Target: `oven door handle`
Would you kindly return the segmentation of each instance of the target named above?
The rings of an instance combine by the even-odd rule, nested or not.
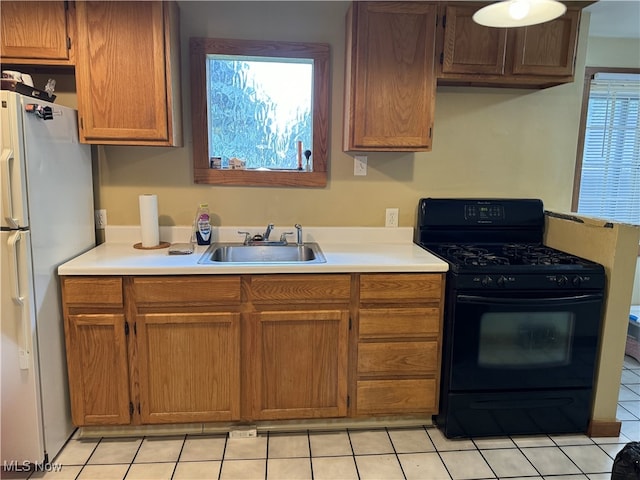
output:
[[[587,303],[597,301],[601,301],[604,297],[600,294],[588,294],[586,295],[576,295],[561,297],[533,298],[498,298],[482,296],[462,295],[457,295],[457,301],[463,303],[502,305],[539,305],[540,303],[553,304],[564,304],[569,303],[573,304],[580,303]]]

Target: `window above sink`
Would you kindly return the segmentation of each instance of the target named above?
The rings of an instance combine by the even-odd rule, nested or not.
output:
[[[191,70],[194,182],[205,184],[280,186],[299,187],[325,187],[327,182],[329,97],[329,48],[327,44],[238,40],[203,38],[192,38],[190,42]],[[302,84],[302,105],[286,106],[298,120],[284,126],[282,109],[274,94],[267,99],[264,86],[269,79],[259,72],[265,70],[266,65],[272,73],[277,68],[279,78],[295,76],[297,81]],[[269,135],[260,138],[256,133],[261,130],[274,133],[278,124],[285,135]],[[238,148],[237,161],[232,158],[234,148]],[[310,152],[309,168],[307,168],[306,149]],[[302,69],[297,73],[291,73],[291,68]],[[224,139],[225,145],[213,144]]]

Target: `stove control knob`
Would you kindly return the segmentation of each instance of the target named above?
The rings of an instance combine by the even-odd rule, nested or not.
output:
[[[573,286],[578,287],[582,284],[583,279],[582,277],[578,275],[573,278],[572,281]]]
[[[561,275],[556,278],[557,285],[561,287],[566,285],[568,281],[568,279],[566,276],[562,275]]]
[[[506,285],[507,280],[505,276],[501,276],[497,278],[496,282],[497,286],[504,288]]]
[[[484,276],[486,277],[482,278],[481,283],[483,287],[491,287],[493,283],[493,281],[492,277],[488,276]]]

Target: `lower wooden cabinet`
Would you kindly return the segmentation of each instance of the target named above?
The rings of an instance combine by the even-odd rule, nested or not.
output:
[[[78,426],[101,425],[126,425],[307,419],[393,415],[436,414],[439,382],[443,274],[304,274],[300,275],[251,275],[100,277],[62,277],[62,290],[70,392],[73,421]]]
[[[437,274],[362,274],[360,278],[360,286],[356,344],[355,416],[423,414],[437,414],[440,375],[441,331],[444,277]]]
[[[136,319],[137,330],[136,343],[138,354],[140,402],[140,420],[144,424],[227,421],[238,420],[240,415],[240,313],[213,312],[209,313],[153,313],[138,315]]]
[[[308,310],[302,311],[272,311],[256,313],[252,323],[255,334],[255,351],[251,368],[254,378],[253,418],[257,420],[332,417],[344,417],[347,413],[347,361],[349,314],[348,310]]]
[[[347,415],[348,344],[349,334],[349,308],[351,296],[351,275],[347,274],[303,275],[254,275],[248,281],[247,297],[251,305],[246,325],[247,351],[249,357],[247,395],[250,399],[248,409],[252,420],[264,420],[343,417]]]
[[[130,400],[127,338],[129,327],[125,313],[122,279],[118,277],[68,277],[62,283],[65,336],[72,415],[73,422],[77,425],[121,425],[130,423],[132,405]]]
[[[125,317],[123,314],[98,313],[92,314],[69,315],[66,320],[66,336],[69,382],[73,422],[77,425],[121,425],[130,423],[130,405]]]
[[[437,390],[435,377],[426,379],[403,379],[361,380],[357,382],[357,399],[356,410],[359,416],[370,415],[411,414],[431,414],[437,411]]]

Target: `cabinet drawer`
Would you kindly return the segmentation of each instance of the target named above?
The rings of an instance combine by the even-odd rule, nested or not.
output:
[[[212,304],[232,304],[240,302],[241,296],[240,276],[213,276],[182,277],[172,276],[170,277],[138,277],[133,279],[133,285],[134,297],[137,304],[199,304],[203,303]]]
[[[83,305],[98,306],[123,307],[123,300],[122,277],[67,277],[63,279],[62,285],[64,302],[68,305]]]
[[[251,295],[254,303],[289,303],[293,301],[312,303],[342,303],[349,302],[350,296],[350,275],[278,275],[252,276],[251,281]]]
[[[442,275],[438,274],[365,274],[360,276],[360,302],[376,302],[380,303],[399,302],[412,302],[439,301],[442,296]]]
[[[357,382],[357,401],[356,409],[358,415],[376,414],[437,413],[436,390],[436,379],[406,379],[404,380],[362,380]]]
[[[358,374],[424,375],[437,372],[437,360],[438,346],[436,342],[384,342],[382,343],[360,343],[358,347]]]
[[[376,338],[412,338],[438,335],[440,329],[440,322],[441,312],[439,308],[417,307],[401,308],[361,309],[359,315],[359,339]]]

